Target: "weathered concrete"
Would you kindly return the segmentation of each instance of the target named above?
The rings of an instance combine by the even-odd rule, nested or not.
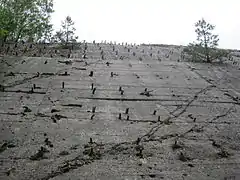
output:
[[[180,57],[180,47],[153,47],[152,51],[148,46],[126,47],[114,44],[115,52],[110,44],[100,44],[101,48],[96,44],[88,44],[87,55],[88,59],[82,59],[83,50],[74,50],[69,59],[58,56],[65,53],[69,50],[60,51],[57,55],[47,48],[44,57],[1,57],[0,84],[5,86],[5,91],[0,93],[0,120],[1,130],[0,134],[1,146],[0,156],[1,168],[0,179],[37,179],[41,180],[56,179],[162,179],[187,180],[194,179],[215,180],[222,179],[240,174],[239,138],[240,100],[240,72],[239,67],[227,64],[223,65],[212,65],[181,62],[176,62]],[[101,49],[104,53],[104,60],[101,59]],[[93,70],[93,77],[88,76]],[[34,83],[36,88],[31,93]],[[93,95],[92,85],[96,90]],[[54,54],[50,59],[49,52]],[[73,63],[63,63],[69,60]],[[123,92],[118,91],[120,86]],[[119,51],[117,57],[115,51]],[[64,89],[61,87],[64,81]],[[128,114],[124,114],[128,108]],[[92,108],[96,107],[95,113]]]

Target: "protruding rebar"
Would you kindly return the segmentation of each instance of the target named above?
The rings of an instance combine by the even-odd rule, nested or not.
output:
[[[95,105],[92,109],[92,113],[95,113],[96,109]]]
[[[91,71],[89,75],[91,78],[93,75],[93,71]]]
[[[156,115],[156,112],[158,111],[154,110],[153,115]]]
[[[95,94],[96,88],[94,88],[92,92],[92,94]]]
[[[138,138],[136,142],[136,143],[138,146],[141,140],[138,136]]]

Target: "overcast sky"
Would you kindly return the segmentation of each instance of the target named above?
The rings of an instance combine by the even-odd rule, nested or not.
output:
[[[52,18],[55,29],[59,29],[62,20],[68,15],[75,21],[76,33],[79,37],[80,40],[85,40],[90,41],[94,40],[99,41],[104,40],[121,42],[144,43],[178,44],[186,44],[195,40],[194,23],[203,17],[209,22],[217,26],[216,27],[215,31],[220,37],[219,45],[223,48],[231,48],[240,49],[240,0],[166,0],[54,0],[54,5],[55,12]]]

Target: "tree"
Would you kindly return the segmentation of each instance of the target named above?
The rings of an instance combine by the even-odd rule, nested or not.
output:
[[[9,10],[11,9],[7,8],[7,4],[6,1],[0,1],[0,39],[3,43],[4,40],[5,42],[8,35],[10,30],[11,31],[12,30],[14,26],[13,23],[13,17],[14,19],[13,13]]]
[[[53,0],[2,0],[0,4],[0,25],[1,29],[8,32],[4,38],[8,40],[17,42],[20,40],[28,40],[37,41],[43,38],[49,34],[52,30],[52,26],[50,23],[51,13],[53,13]]]
[[[204,61],[208,63],[210,63],[214,60],[219,58],[223,56],[226,56],[228,52],[224,50],[217,49],[218,43],[219,40],[218,35],[213,34],[213,32],[212,32],[215,28],[215,26],[206,22],[204,19],[202,19],[195,23],[195,27],[196,27],[195,31],[197,35],[197,39],[196,42],[190,43],[187,48],[184,49],[184,52],[191,56],[192,60],[195,61]]]
[[[0,29],[0,40],[1,44],[5,42],[6,41],[5,38],[7,37],[8,31],[3,29]]]
[[[74,28],[74,24],[75,24],[72,20],[70,16],[67,16],[64,21],[62,21],[61,27],[63,28],[61,29],[60,30],[56,32],[55,36],[56,40],[61,42],[62,44],[67,45],[68,45],[69,42],[76,42],[78,38],[78,36],[75,36],[75,33],[76,29]]]

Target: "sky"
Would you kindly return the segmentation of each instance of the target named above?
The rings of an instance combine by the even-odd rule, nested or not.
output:
[[[79,37],[80,41],[85,40],[89,42],[96,40],[96,42],[100,42],[103,40],[110,41],[119,43],[124,42],[141,44],[142,43],[169,44],[182,45],[186,45],[190,42],[193,42],[196,38],[194,25],[199,19],[203,18],[208,22],[216,26],[214,33],[219,35],[220,40],[219,43],[219,48],[240,49],[240,0],[155,0],[54,0],[54,9],[55,11],[52,17],[52,22],[56,30],[60,29],[61,22],[66,16],[70,16],[75,23],[76,33]]]

